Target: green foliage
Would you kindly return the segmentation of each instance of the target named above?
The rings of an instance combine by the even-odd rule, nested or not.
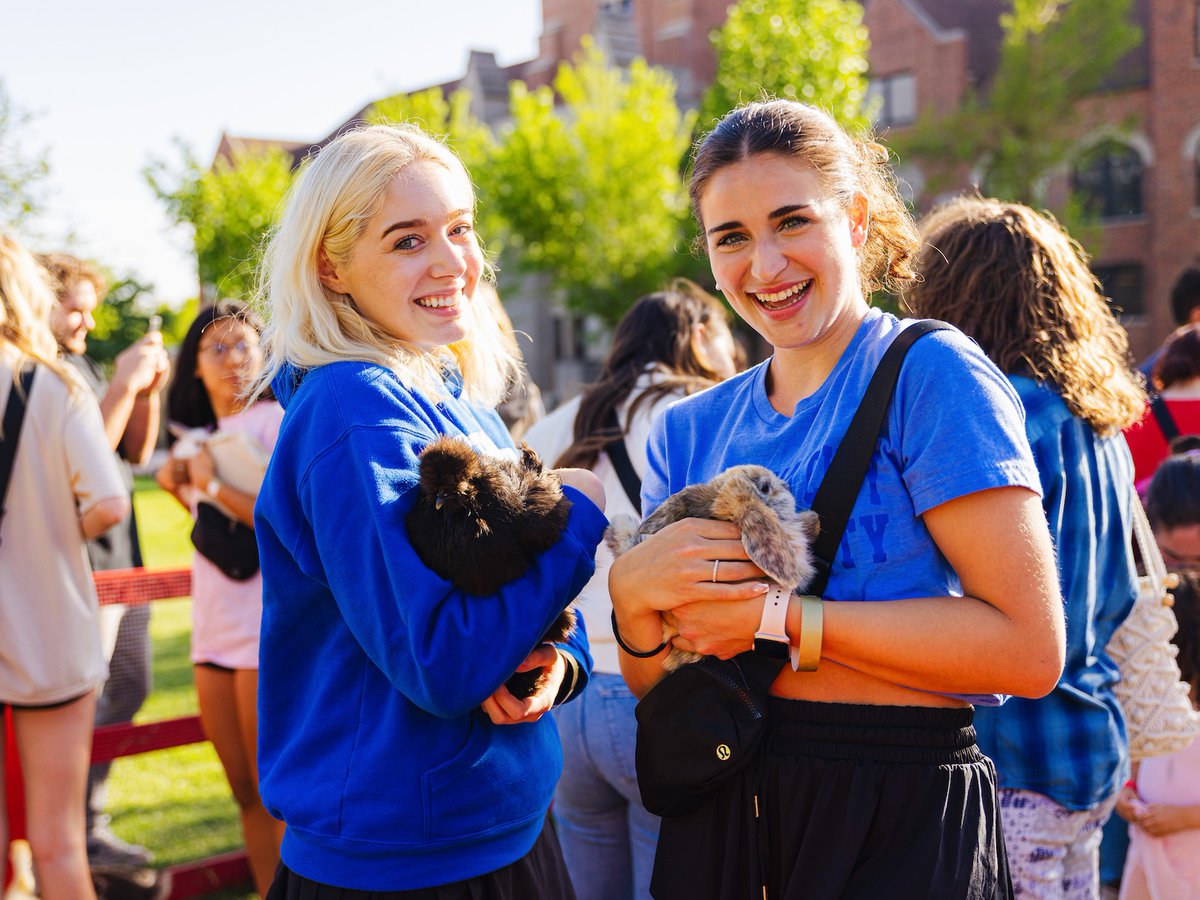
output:
[[[261,255],[263,237],[275,220],[281,200],[291,181],[291,156],[280,149],[236,154],[233,162],[219,157],[211,168],[203,168],[189,147],[179,144],[182,160],[177,171],[172,172],[163,160],[154,160],[142,171],[151,188],[177,222],[191,226],[201,282],[214,286],[217,296],[246,299],[251,296]]]
[[[438,87],[414,93],[394,95],[377,102],[369,108],[364,118],[371,123],[408,123],[418,125],[427,132],[441,138],[455,151],[474,180],[478,203],[476,230],[485,241],[501,241],[505,223],[495,214],[489,195],[490,184],[480,177],[496,149],[496,140],[490,128],[472,113],[470,93],[464,89],[456,90],[447,98]]]
[[[32,118],[12,101],[2,81],[0,81],[0,222],[3,226],[16,228],[37,213],[41,199],[40,184],[49,172],[44,150],[31,153],[23,146],[22,130]]]
[[[166,305],[154,306],[151,295],[152,288],[132,274],[113,282],[103,301],[94,312],[96,326],[87,339],[87,354],[108,368],[117,354],[144,335],[148,327],[150,315],[161,316],[161,330],[168,345],[178,343],[194,316],[195,300],[179,311]]]
[[[944,116],[924,115],[910,133],[892,141],[901,156],[918,158],[929,170],[931,192],[945,188],[964,167],[984,166],[983,192],[1006,199],[1040,206],[1042,185],[1049,174],[1072,158],[1080,134],[1080,101],[1101,88],[1117,62],[1143,39],[1140,31],[1130,20],[1131,0],[1014,0],[1012,11],[1001,15],[1004,36],[999,64],[988,95],[969,94],[959,110]]]
[[[667,72],[637,60],[625,71],[608,64],[602,53],[588,40],[574,63],[561,65],[551,89],[528,90],[523,83],[514,83],[510,96],[511,123],[503,130],[494,157],[476,176],[491,187],[491,202],[507,225],[503,260],[514,259],[520,268],[548,273],[572,309],[615,322],[639,295],[658,288],[678,267],[678,254],[683,247],[687,205],[680,165],[689,145],[695,114],[680,112],[675,99],[675,82]],[[555,91],[563,103],[555,108]]]
[[[764,95],[801,100],[828,110],[845,128],[862,129],[869,123],[862,112],[867,88],[867,53],[869,42],[861,4],[847,0],[740,0],[730,10],[724,25],[714,32],[711,39],[717,55],[717,74],[702,102],[701,127],[707,128],[740,102],[755,100]]]

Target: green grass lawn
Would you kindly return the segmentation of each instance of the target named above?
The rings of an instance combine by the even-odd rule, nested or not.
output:
[[[109,785],[109,806],[113,828],[122,838],[151,849],[161,867],[241,848],[242,838],[236,807],[215,752],[209,744],[203,743],[124,758],[114,762]],[[154,653],[154,688],[135,720],[142,723],[196,713],[197,707],[189,654],[191,603],[189,599],[157,601],[152,606],[151,631]],[[134,498],[145,565],[149,568],[189,567],[193,551],[189,537],[191,519],[187,512],[149,478],[137,478]],[[214,898],[249,898],[257,895],[237,889],[209,895]]]

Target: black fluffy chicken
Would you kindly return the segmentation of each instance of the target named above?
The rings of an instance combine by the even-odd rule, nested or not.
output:
[[[523,444],[520,461],[482,456],[463,439],[443,435],[430,443],[420,455],[419,497],[406,519],[410,541],[424,565],[469,594],[490,595],[528,571],[537,556],[557,542],[567,524],[571,501],[564,496],[558,477],[545,471],[535,451]],[[505,683],[516,698],[532,695],[546,676],[541,669],[513,674]],[[569,636],[576,624],[575,611],[567,607],[541,639],[545,642],[561,642]]]

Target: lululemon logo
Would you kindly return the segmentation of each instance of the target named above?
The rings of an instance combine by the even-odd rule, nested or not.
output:
[[[731,754],[730,748],[727,744],[721,743],[716,747],[716,755],[719,760],[726,761],[730,758]]]

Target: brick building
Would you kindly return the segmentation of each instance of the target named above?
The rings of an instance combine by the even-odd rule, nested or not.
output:
[[[1119,63],[1102,92],[1085,105],[1076,162],[1047,185],[1047,204],[1063,201],[1071,182],[1087,194],[1101,218],[1101,236],[1092,265],[1122,313],[1136,356],[1145,356],[1175,327],[1167,302],[1170,286],[1185,267],[1200,264],[1200,0],[1134,0],[1133,16],[1145,35],[1142,44]],[[942,113],[957,107],[970,87],[985,92],[999,62],[1000,14],[1012,6],[1010,0],[866,0],[864,21],[870,32],[871,89],[882,101],[877,127],[885,134],[901,131],[928,107]],[[624,17],[637,38],[641,56],[674,72],[683,102],[695,102],[714,76],[715,60],[707,35],[724,21],[728,0],[630,0],[605,3],[594,0],[543,0],[543,31],[538,59],[526,65],[526,72],[552,72],[557,60],[568,57],[582,35]],[[919,168],[901,163],[901,176],[911,187],[917,208],[925,209],[937,199],[923,190],[925,180]],[[971,173],[964,173],[961,188],[971,187]],[[1120,126],[1129,119],[1136,123],[1130,132]]]
[[[1076,161],[1046,186],[1049,206],[1065,198],[1069,183],[1085,191],[1101,217],[1101,238],[1093,265],[1123,316],[1136,357],[1147,355],[1174,326],[1167,300],[1171,284],[1186,266],[1200,263],[1200,0],[1134,0],[1134,15],[1145,36],[1141,45],[1121,62],[1101,94],[1086,102]],[[534,86],[550,84],[559,63],[571,57],[587,34],[618,64],[639,56],[674,73],[681,102],[695,104],[714,76],[716,60],[707,36],[725,19],[730,0],[542,0],[542,31],[536,58],[502,68],[491,53],[472,51],[463,78],[439,86],[448,92],[463,86],[471,91],[475,114],[494,125],[506,115],[508,83],[518,78]],[[928,107],[942,113],[957,106],[971,86],[985,92],[999,60],[1000,16],[1012,0],[865,0],[865,22],[870,32],[871,89],[882,99],[877,126],[883,134],[900,132]],[[577,380],[587,367],[555,372],[578,356],[580,343],[570,321],[545,317],[536,283],[506,296],[515,300],[514,321],[534,338],[530,366],[538,381],[549,385]],[[920,210],[938,199],[926,193],[921,169],[901,161],[900,172]],[[304,145],[298,156],[360,120],[364,108],[319,142]],[[961,188],[971,187],[971,173],[963,173]],[[1137,122],[1130,132],[1119,126],[1129,118]],[[240,139],[223,135],[223,147]]]

